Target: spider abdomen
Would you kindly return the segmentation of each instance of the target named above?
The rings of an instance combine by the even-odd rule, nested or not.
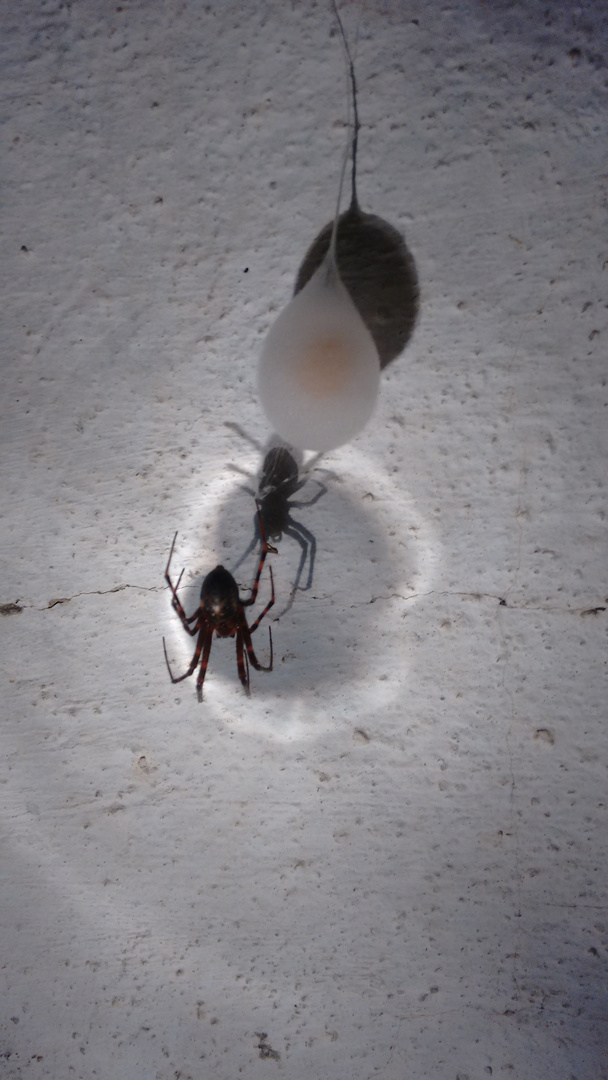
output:
[[[213,625],[219,637],[224,637],[232,636],[239,622],[240,612],[240,603],[237,583],[231,574],[222,565],[218,566],[206,576],[202,584],[200,597],[201,607],[208,622]]]
[[[285,493],[280,490],[270,490],[260,501],[260,509],[266,534],[272,541],[279,541],[285,528],[289,521],[289,507]]]

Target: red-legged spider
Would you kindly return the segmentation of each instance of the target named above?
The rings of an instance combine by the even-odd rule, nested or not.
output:
[[[269,565],[272,597],[262,612],[250,627],[247,622],[244,608],[253,605],[257,596],[259,581],[267,554],[274,550],[268,543],[260,517],[260,529],[262,548],[259,562],[250,597],[244,600],[239,596],[237,583],[228,570],[219,565],[205,577],[201,589],[199,607],[191,616],[187,617],[177,593],[184,570],[174,586],[168,573],[178,533],[174,536],[164,576],[172,592],[172,606],[179,616],[185,630],[193,637],[198,634],[197,644],[189,669],[181,676],[174,676],[170,666],[164,637],[163,646],[168,670],[173,683],[177,683],[191,676],[198,664],[202,654],[196,687],[199,702],[203,700],[203,686],[214,632],[219,637],[236,637],[236,653],[239,678],[249,696],[250,690],[249,661],[257,671],[271,671],[273,667],[273,655],[272,634],[269,626],[270,661],[267,666],[261,664],[256,657],[251,640],[251,635],[274,604],[275,598],[272,569]]]

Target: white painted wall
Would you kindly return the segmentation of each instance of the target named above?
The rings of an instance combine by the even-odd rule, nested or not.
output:
[[[605,1080],[607,912],[606,539],[606,9],[595,3],[380,0],[363,4],[358,51],[361,204],[404,230],[422,278],[422,315],[410,348],[385,372],[377,414],[363,435],[322,462],[335,475],[323,500],[296,515],[318,539],[314,584],[274,626],[275,671],[253,674],[249,700],[238,682],[233,641],[214,642],[202,705],[191,681],[170,685],[160,639],[184,670],[192,647],[172,612],[162,575],[174,531],[187,611],[195,609],[201,577],[219,561],[233,566],[252,536],[253,503],[229,463],[257,471],[259,456],[224,423],[236,421],[262,443],[270,434],[255,395],[255,363],[264,333],[287,300],[307,245],[332,213],[344,139],[344,69],[328,4],[307,2],[25,0],[2,7],[5,202],[2,379],[2,602],[23,609],[1,619],[3,673],[2,1058],[6,1077],[159,1080],[272,1076],[334,1080]],[[287,537],[272,560],[279,596],[286,598],[300,549]],[[244,592],[254,573],[255,556],[236,573]],[[343,5],[347,30],[356,37],[357,9]]]

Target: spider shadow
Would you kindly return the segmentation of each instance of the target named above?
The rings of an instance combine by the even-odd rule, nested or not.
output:
[[[267,700],[314,698],[322,709],[323,694],[339,692],[342,686],[374,686],[379,672],[390,680],[395,677],[389,651],[398,646],[403,634],[403,599],[416,592],[420,582],[422,550],[416,529],[410,530],[419,520],[412,498],[371,461],[369,469],[361,470],[358,463],[349,467],[316,503],[314,535],[316,544],[314,574],[311,589],[297,591],[293,605],[287,603],[302,555],[301,547],[291,538],[268,558],[273,568],[278,610],[290,607],[273,630],[275,661],[273,676],[255,679],[255,697],[260,694]],[[238,561],[237,577],[245,587],[257,553],[252,550],[246,562],[243,558],[242,524],[252,497],[235,478],[231,491],[224,488],[214,516],[215,550],[223,550],[223,561],[234,569]],[[300,587],[307,583],[308,568],[305,562]],[[238,467],[231,472],[243,475]]]
[[[281,523],[279,528],[272,526],[267,502],[263,500],[259,503],[267,536],[272,545],[279,543],[285,535],[296,541],[301,551],[298,565],[287,604],[275,614],[275,619],[287,613],[292,606],[297,592],[310,590],[313,582],[317,545],[316,537],[303,523],[294,519],[290,510],[313,506],[327,491],[326,485],[320,485],[320,490],[308,501],[291,501],[280,507]],[[253,519],[253,536],[248,546],[232,568],[234,574],[262,541],[258,514],[256,510]],[[256,499],[256,491],[241,484],[241,489]],[[301,583],[307,560],[308,560],[308,572],[305,585]]]
[[[311,467],[315,465],[321,455],[315,455],[306,468],[302,469],[301,454],[284,443],[271,440],[267,447],[263,447],[236,423],[226,422],[226,426],[230,427],[249,442],[263,457],[257,480],[256,490],[244,485],[239,486],[256,501],[256,511],[253,518],[253,536],[248,546],[232,568],[233,574],[261,542],[260,517],[268,540],[275,546],[285,535],[296,541],[300,548],[300,558],[286,606],[275,615],[275,619],[289,612],[298,591],[308,591],[312,587],[317,546],[316,537],[309,528],[293,517],[292,510],[313,507],[327,492],[326,485],[308,475]],[[294,496],[309,482],[318,485],[318,490],[310,498],[294,500]],[[233,471],[255,482],[256,476],[232,462],[228,467]],[[307,560],[308,572],[305,584],[301,584]]]

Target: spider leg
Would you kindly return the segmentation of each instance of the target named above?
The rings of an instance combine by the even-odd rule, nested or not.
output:
[[[163,636],[163,647],[167,666],[172,683],[178,683],[189,677],[194,671],[198,662],[204,645],[205,653],[203,659],[203,663],[205,670],[211,644],[212,632],[212,628],[205,625],[201,627],[193,658],[187,671],[182,675],[177,677],[173,675],[169,661],[166,646],[165,639]]]
[[[202,703],[203,697],[203,685],[207,669],[208,661],[210,653],[213,635],[213,628],[207,627],[207,634],[204,640],[204,644],[202,658],[196,686],[198,700]]]
[[[271,582],[271,598],[270,600],[262,612],[251,626],[247,628],[250,636],[255,631],[264,617],[274,604],[275,600],[275,594],[272,567],[269,565],[270,578]]]
[[[247,655],[243,649],[243,630],[239,628],[236,634],[236,643],[237,665],[240,680],[243,685],[248,696],[250,695],[250,687],[249,664]]]
[[[165,572],[165,578],[171,590],[172,596],[172,606],[178,615],[184,628],[191,636],[195,636],[199,628],[197,624],[193,628],[188,625],[194,622],[199,614],[199,608],[190,617],[186,616],[184,609],[177,595],[177,590],[180,584],[184,571],[183,569],[180,574],[176,585],[174,586],[169,575],[169,569],[174,550],[177,535],[177,531],[174,536]]]
[[[259,508],[254,517],[254,535],[252,540],[243,554],[232,568],[233,574],[238,568],[249,556],[262,536],[259,523]],[[266,537],[263,538],[266,545],[266,549],[267,553],[277,553],[277,549],[272,545],[268,543]],[[242,489],[249,492],[255,499],[255,493],[249,489]]]
[[[260,509],[260,506],[256,499],[256,503],[258,514],[258,522],[260,538],[262,542],[262,546],[260,558],[256,574],[249,599],[240,602],[244,606],[249,606],[254,604],[257,595],[260,577],[266,557],[269,551],[277,552],[275,548],[268,544]]]
[[[249,694],[249,661],[256,670],[271,671],[273,667],[273,648],[271,628],[269,626],[270,660],[267,666],[260,663],[255,654],[251,640],[251,635],[257,628],[263,618],[274,604],[275,596],[272,567],[269,567],[271,583],[271,599],[250,628],[247,623],[243,611],[242,620],[237,630],[236,646],[237,650],[237,664],[241,681]],[[246,652],[242,649],[244,643]],[[247,669],[245,679],[245,664]]]
[[[262,665],[258,660],[255,654],[251,640],[251,629],[245,625],[241,629],[240,633],[245,644],[248,655],[252,665],[256,670],[263,671],[271,671],[273,668],[273,648],[271,628],[269,626],[270,660],[268,665]]]
[[[199,625],[194,621],[198,619],[200,613],[200,607],[196,609],[190,617],[186,616],[185,612],[175,592],[173,592],[172,609],[177,613],[184,628],[191,636],[195,636],[199,629]],[[190,626],[189,623],[195,623],[195,626]]]
[[[173,554],[178,533],[177,530],[174,535],[166,567],[165,572],[165,578],[169,581],[169,569]]]

